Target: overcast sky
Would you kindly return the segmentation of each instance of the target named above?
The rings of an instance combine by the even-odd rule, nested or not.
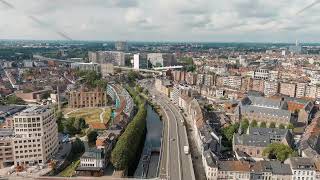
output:
[[[320,42],[320,3],[298,15],[296,13],[316,0],[6,0],[17,8],[13,9],[0,3],[0,39],[64,39],[51,29],[65,33],[74,40],[117,40],[140,41],[200,41],[223,42],[293,42],[297,39],[302,42]],[[28,16],[35,17],[46,24],[39,24]]]

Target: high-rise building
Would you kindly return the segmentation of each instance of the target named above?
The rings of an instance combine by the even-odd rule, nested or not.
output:
[[[134,54],[134,56],[133,65],[134,69],[148,69],[148,63],[147,54],[140,53],[138,54]]]
[[[82,63],[74,62],[76,63],[71,63],[71,69],[85,70],[86,72],[87,70],[92,71],[99,72],[100,70],[100,66],[99,64],[90,62],[91,63]]]
[[[125,55],[123,52],[115,51],[98,51],[96,52],[89,52],[88,54],[90,62],[102,64],[105,64],[110,63],[116,66],[124,66],[125,64]]]
[[[174,54],[166,53],[149,53],[147,56],[148,61],[152,64],[153,67],[157,67],[170,66],[176,65],[177,61],[175,56]]]
[[[115,49],[118,51],[128,51],[128,45],[126,41],[118,41],[116,42],[115,43]]]
[[[14,116],[14,129],[15,135],[13,139],[12,138],[13,143],[14,163],[16,165],[22,165],[31,164],[46,163],[57,152],[59,148],[58,135],[58,129],[55,114],[53,108],[45,106],[34,106],[24,110],[18,114]]]

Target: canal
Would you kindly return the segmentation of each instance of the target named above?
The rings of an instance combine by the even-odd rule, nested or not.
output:
[[[161,143],[162,129],[162,123],[159,116],[158,115],[153,109],[150,105],[147,105],[147,116],[146,120],[147,130],[146,137],[142,154],[137,168],[134,175],[137,178],[153,178],[157,177],[157,172],[160,156]]]

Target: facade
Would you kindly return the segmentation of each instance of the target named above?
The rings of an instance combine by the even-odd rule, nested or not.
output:
[[[309,158],[295,157],[293,157],[286,160],[285,163],[290,165],[292,172],[292,179],[295,180],[303,180],[301,179],[308,180],[315,180],[316,174],[316,170],[315,165],[313,159]]]
[[[18,114],[14,116],[14,129],[15,135],[12,140],[13,144],[14,162],[15,165],[19,165],[21,166],[29,164],[39,164],[48,162],[53,155],[57,152],[59,148],[58,133],[58,129],[56,121],[55,114],[53,109],[45,106],[34,106],[24,110]]]
[[[290,97],[295,97],[296,88],[296,84],[292,83],[288,83],[282,82],[280,84],[280,94],[286,95]]]
[[[264,80],[269,79],[269,70],[265,69],[259,69],[255,71],[254,74],[254,78],[257,79],[263,79]]]
[[[106,64],[102,64],[100,65],[101,67],[101,74],[103,78],[106,78],[109,74],[113,75],[114,73],[114,65],[110,63]]]
[[[14,130],[12,129],[0,129],[0,169],[4,167],[6,167],[13,164],[14,162],[13,147],[12,142],[12,138],[14,135]]]
[[[295,92],[296,96],[294,97],[300,98],[305,97],[306,93],[306,85],[308,84],[304,83],[297,83],[296,86],[296,94]]]
[[[96,52],[89,52],[89,60],[91,60],[91,62],[101,64],[109,64],[109,63],[114,65],[115,66],[124,66],[125,64],[125,55],[123,52],[117,51],[98,51]]]
[[[91,91],[88,91],[83,88],[79,88],[81,89],[79,90],[70,91],[68,94],[68,105],[70,108],[74,108],[93,107],[101,107],[106,105],[107,103],[107,94],[104,90],[97,88]]]
[[[100,65],[96,63],[80,63],[76,62],[78,63],[71,63],[71,69],[76,69],[80,70],[89,71],[87,70],[92,71],[99,72],[100,70]]]
[[[270,97],[277,94],[279,89],[279,83],[276,81],[265,81],[264,84],[264,95],[268,97]]]

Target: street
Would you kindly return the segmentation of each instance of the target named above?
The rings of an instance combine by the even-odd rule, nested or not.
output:
[[[164,113],[164,117],[163,118],[165,126],[164,132],[162,152],[162,159],[160,170],[160,179],[162,176],[164,167],[167,171],[167,178],[174,180],[195,180],[191,156],[190,154],[186,155],[183,148],[185,145],[189,146],[187,136],[186,129],[183,123],[183,117],[180,112],[178,108],[173,105],[169,98],[155,90],[152,83],[145,82],[147,83],[141,83],[142,86],[144,86],[148,89],[151,96],[155,98],[152,99],[160,106]],[[164,159],[166,159],[166,163],[163,163]],[[166,167],[163,165],[166,164]]]

